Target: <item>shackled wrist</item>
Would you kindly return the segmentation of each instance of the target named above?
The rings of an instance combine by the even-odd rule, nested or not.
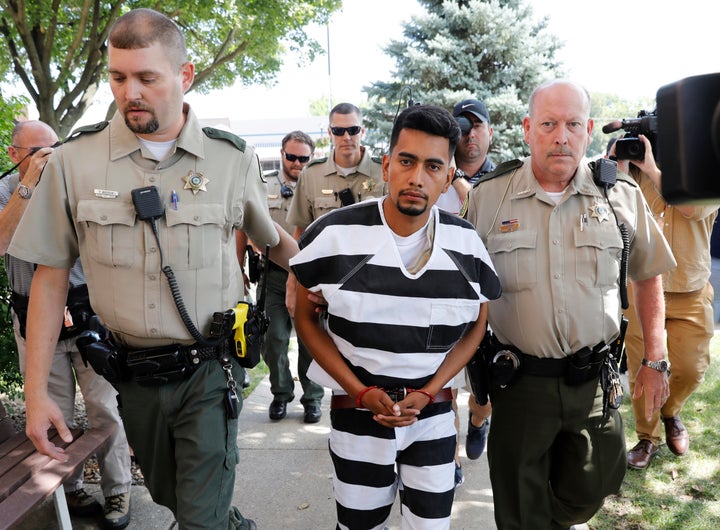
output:
[[[376,386],[370,386],[365,388],[357,394],[356,399],[356,404],[357,408],[361,408],[363,407],[362,402],[362,398],[363,398],[365,394],[374,389],[375,389],[379,388]]]

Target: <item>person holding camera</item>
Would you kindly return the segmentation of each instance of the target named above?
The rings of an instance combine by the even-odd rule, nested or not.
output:
[[[369,149],[361,145],[364,129],[361,110],[351,103],[339,103],[330,111],[328,133],[332,143],[332,150],[329,157],[322,157],[311,160],[303,170],[297,184],[287,217],[287,224],[294,226],[293,238],[298,239],[309,225],[320,216],[335,209],[368,199],[381,197],[385,189],[382,179],[380,160],[372,156]],[[304,402],[306,421],[313,422],[319,421],[321,416],[320,405],[324,392],[311,401]],[[290,315],[294,315],[295,304],[296,282],[294,275],[290,273],[286,289],[286,303]],[[311,357],[302,341],[298,339],[299,355],[304,359]]]
[[[618,491],[626,471],[625,435],[619,410],[620,380],[610,361],[621,331],[621,268],[626,255],[628,277],[632,282],[645,338],[644,358],[655,366],[665,360],[662,323],[663,307],[661,274],[675,266],[674,259],[637,186],[622,176],[615,179],[616,167],[610,160],[602,164],[584,159],[593,128],[589,94],[578,84],[565,80],[553,80],[538,86],[529,97],[529,113],[522,122],[531,157],[500,164],[496,171],[480,179],[468,197],[467,217],[487,246],[503,288],[503,297],[489,304],[488,319],[493,336],[487,369],[491,377],[492,425],[488,439],[488,455],[497,529],[566,528],[588,521],[602,505],[605,497]],[[643,396],[648,415],[659,409],[667,398],[667,378],[659,368],[643,370],[636,381],[635,396]]]
[[[63,440],[72,440],[56,403],[47,395],[46,382],[65,299],[70,267],[81,256],[92,306],[109,335],[86,345],[84,349],[98,366],[103,359],[114,369],[122,421],[153,500],[171,509],[181,529],[256,528],[232,503],[238,459],[237,434],[242,397],[237,388],[245,373],[226,325],[217,330],[218,316],[223,324],[243,297],[243,281],[236,251],[236,230],[245,230],[256,245],[273,247],[269,258],[284,267],[297,251],[296,241],[271,221],[257,153],[244,140],[229,132],[202,126],[184,97],[196,77],[181,30],[172,20],[155,10],[139,8],[121,15],[109,29],[107,54],[110,86],[118,109],[111,120],[76,130],[70,140],[54,151],[44,169],[42,186],[37,188],[9,249],[13,255],[39,264],[33,280],[28,319],[26,398],[28,436],[40,452],[62,461],[64,454],[48,440],[47,429],[54,424]]]
[[[273,399],[269,407],[269,417],[273,420],[285,419],[287,412],[287,403],[294,400],[294,381],[290,369],[288,355],[288,346],[293,324],[286,305],[286,286],[288,275],[287,271],[271,262],[268,269],[266,306],[270,324],[263,346],[263,358],[269,369],[269,377]],[[288,210],[295,192],[300,174],[312,158],[315,148],[315,144],[311,137],[302,131],[292,131],[282,139],[281,156],[281,170],[266,174],[267,186],[267,198],[271,217],[287,231],[292,232],[291,226],[286,221]],[[297,371],[303,391],[301,402],[304,406],[304,423],[317,423],[321,417],[320,403],[324,394],[324,388],[307,378],[307,370],[312,360],[305,347],[299,349]],[[263,288],[259,282],[258,289]]]
[[[494,170],[496,166],[487,156],[492,139],[493,131],[488,110],[484,103],[476,99],[466,99],[456,104],[453,109],[453,115],[457,120],[462,132],[462,138],[457,147],[455,154],[455,162],[456,168],[451,187],[439,197],[437,204],[438,207],[457,214],[463,205],[472,186],[484,175]],[[480,414],[478,426],[483,424],[483,420],[488,414]]]
[[[689,434],[680,417],[684,405],[702,382],[710,361],[710,342],[714,333],[713,303],[714,293],[710,280],[711,268],[710,244],[713,227],[717,214],[717,206],[669,205],[662,196],[661,171],[655,160],[652,143],[646,135],[640,134],[635,140],[642,143],[643,149],[619,152],[617,142],[609,148],[609,156],[617,159],[619,170],[631,176],[638,184],[677,261],[677,267],[662,274],[662,283],[665,306],[664,321],[669,364],[669,397],[661,409],[648,413],[644,399],[632,399],[638,443],[627,453],[628,467],[635,469],[646,469],[658,452],[663,432],[668,449],[678,457],[688,452],[690,441]],[[629,322],[625,340],[630,388],[632,394],[642,373],[651,369],[643,358],[643,330],[638,317],[643,308],[633,303],[624,313]]]
[[[450,383],[475,352],[485,331],[487,301],[499,297],[501,289],[485,247],[469,223],[434,206],[438,196],[449,187],[453,172],[450,162],[461,131],[448,111],[437,106],[422,105],[405,108],[393,123],[389,153],[383,157],[383,177],[389,188],[389,195],[330,212],[310,225],[299,240],[300,252],[290,261],[298,280],[296,330],[314,356],[309,375],[332,389],[330,449],[333,465],[338,528],[385,528],[397,493],[401,489],[402,528],[431,529],[449,528],[454,492],[454,458],[457,436]],[[328,302],[325,326],[317,326],[316,306],[308,299],[309,293],[319,294]]]
[[[101,488],[105,501],[103,507],[83,487],[83,466],[64,484],[68,509],[73,516],[86,517],[103,513],[105,528],[125,528],[130,522],[130,490],[132,481],[131,472],[130,449],[117,407],[116,392],[112,385],[84,364],[75,343],[76,336],[86,328],[87,321],[93,312],[89,302],[85,277],[79,259],[70,271],[68,296],[66,300],[64,321],[55,347],[47,382],[48,395],[59,405],[66,425],[75,426],[76,382],[84,399],[88,425],[97,428],[115,427],[106,448],[99,451],[97,456],[101,471]],[[0,180],[0,251],[5,257],[5,267],[11,291],[12,315],[21,373],[26,376],[26,338],[28,300],[36,265],[5,253],[27,207],[32,194],[40,182],[41,173],[58,139],[52,128],[42,121],[20,121],[12,130],[12,144],[8,149],[9,158],[17,165],[17,173]]]

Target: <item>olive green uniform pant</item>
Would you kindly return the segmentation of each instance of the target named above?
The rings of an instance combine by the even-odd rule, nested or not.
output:
[[[269,269],[266,299],[266,311],[270,320],[270,324],[264,342],[262,350],[263,358],[269,369],[270,376],[271,391],[275,399],[288,402],[294,400],[294,387],[295,383],[291,373],[288,355],[289,341],[292,329],[292,321],[286,306],[285,297],[288,274],[284,269],[271,265]],[[298,377],[303,389],[302,404],[320,406],[324,395],[324,390],[322,386],[308,379],[307,374],[312,358],[306,347],[298,339]],[[262,280],[258,286],[258,297],[262,286]]]
[[[143,473],[146,485],[154,501],[169,508],[174,514],[182,530],[206,530],[245,529],[248,525],[238,510],[231,506],[238,457],[237,438],[238,422],[227,418],[224,402],[227,386],[226,376],[219,361],[210,360],[202,363],[189,379],[159,386],[142,386],[133,382],[118,384],[122,416],[129,441]],[[243,369],[233,361],[233,379],[243,381]],[[242,407],[242,395],[238,391],[239,407]]]
[[[604,417],[602,413],[602,392],[598,379],[576,386],[567,386],[562,377],[541,377],[524,375],[505,389],[495,388],[492,397],[492,427],[489,432],[488,453],[496,522],[499,530],[564,529],[590,519],[602,505],[605,497],[619,491],[626,469],[626,450],[622,419],[615,409]]]

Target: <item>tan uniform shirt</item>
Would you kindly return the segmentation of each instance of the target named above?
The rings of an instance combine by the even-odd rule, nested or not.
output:
[[[213,312],[228,310],[243,298],[242,278],[236,254],[234,228],[244,229],[258,244],[275,246],[280,239],[269,216],[258,158],[248,144],[242,151],[228,140],[208,138],[191,110],[186,106],[187,120],[173,153],[159,163],[126,126],[122,115],[116,113],[109,125],[99,132],[84,134],[57,149],[50,158],[32,200],[15,236],[10,252],[21,259],[58,268],[70,268],[79,254],[84,267],[92,305],[104,323],[120,341],[134,347],[153,346],[179,341],[193,342],[180,317],[161,266],[170,266],[175,274],[181,295],[190,317],[201,333],[207,336]],[[131,197],[131,189],[156,185],[165,211],[157,221],[160,245],[156,241],[149,223],[138,219]],[[195,191],[186,183],[186,177],[197,176],[203,189]],[[176,209],[171,199],[173,189],[179,199]]]
[[[287,218],[288,224],[304,229],[316,219],[322,215],[343,205],[338,194],[341,190],[349,189],[355,202],[359,202],[366,199],[382,197],[385,193],[385,184],[382,178],[382,167],[380,162],[372,158],[368,149],[363,148],[363,155],[355,173],[344,177],[338,173],[332,156],[325,158],[314,159],[305,166],[299,180]]]
[[[611,206],[628,229],[630,244],[628,280],[644,280],[660,274],[675,266],[674,259],[637,186],[619,180],[609,191],[609,204],[594,182],[586,160],[581,164],[559,204],[555,205],[534,177],[528,157],[521,168],[478,184],[469,194],[467,218],[475,227],[488,248],[503,289],[503,296],[489,305],[489,323],[500,342],[513,345],[526,353],[540,357],[562,358],[584,348],[612,340],[618,335],[621,310],[618,281],[623,243]]]
[[[282,184],[288,189],[292,191],[294,197],[295,192],[296,182],[286,177],[283,171],[277,170],[270,174],[266,174],[267,186],[267,202],[272,219],[285,229],[288,233],[292,234],[294,229],[292,225],[287,222],[287,214],[292,201],[292,197],[284,197],[282,193]]]
[[[647,175],[640,173],[636,178],[647,202],[656,220],[662,229],[677,262],[677,267],[663,274],[663,288],[665,292],[685,293],[700,290],[708,283],[711,271],[710,240],[714,222],[717,215],[718,206],[694,206],[692,214],[689,218],[667,203],[655,187],[652,181]]]

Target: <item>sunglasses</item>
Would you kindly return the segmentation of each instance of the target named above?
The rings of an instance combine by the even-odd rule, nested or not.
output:
[[[293,162],[298,161],[301,163],[306,163],[310,160],[310,156],[302,156],[291,154],[286,152],[285,151],[284,156],[287,161]]]
[[[361,126],[352,126],[350,127],[330,127],[331,132],[334,136],[343,137],[347,132],[350,136],[354,136],[360,133],[362,128]]]

